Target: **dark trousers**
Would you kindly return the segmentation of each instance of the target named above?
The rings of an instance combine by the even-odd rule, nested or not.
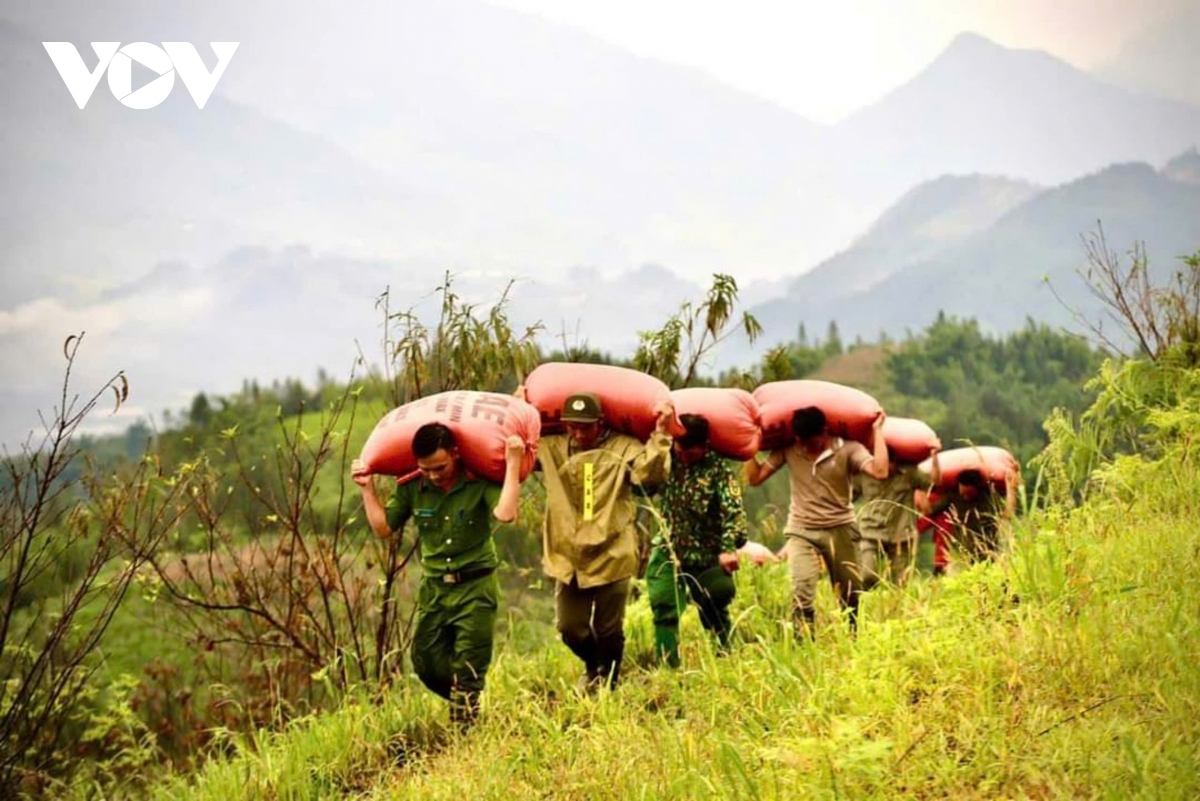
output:
[[[611,687],[616,687],[624,652],[625,638],[623,626],[625,610],[632,580],[628,579],[588,588],[580,588],[575,580],[569,583],[558,582],[556,588],[557,627],[564,643],[584,662],[589,682],[596,685],[606,679]]]

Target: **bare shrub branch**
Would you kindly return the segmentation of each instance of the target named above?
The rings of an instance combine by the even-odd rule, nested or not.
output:
[[[72,392],[72,373],[84,335],[70,335],[64,342],[65,367],[59,403],[48,416],[42,414],[43,432],[29,435],[18,455],[4,454],[0,493],[0,795],[12,798],[21,782],[35,785],[48,773],[68,773],[71,760],[60,752],[64,730],[77,712],[93,667],[89,662],[136,577],[177,521],[179,485],[167,486],[156,461],[148,457],[117,473],[90,465],[75,442],[81,425],[111,391],[117,408],[128,398],[129,384],[120,371],[84,399]]]

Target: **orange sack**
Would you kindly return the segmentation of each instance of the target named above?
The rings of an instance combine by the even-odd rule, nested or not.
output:
[[[762,435],[761,426],[761,415],[758,403],[750,393],[740,389],[732,388],[699,387],[682,389],[671,392],[677,415],[692,414],[701,416],[708,420],[710,433],[709,445],[714,451],[727,458],[743,461],[753,458],[760,448]]]
[[[906,463],[917,463],[930,457],[933,448],[941,448],[940,440],[932,428],[922,421],[910,418],[887,417],[883,425],[883,433],[885,441],[897,462]]]
[[[418,428],[429,423],[445,424],[455,435],[464,466],[475,475],[496,482],[502,482],[506,471],[505,454],[507,437],[517,435],[526,443],[526,450],[520,473],[522,481],[533,468],[540,431],[540,417],[533,406],[513,396],[495,393],[470,391],[452,391],[433,395],[406,404],[391,411],[380,420],[364,446],[361,457],[369,472],[409,478],[418,467],[412,449],[412,439]]]
[[[655,411],[659,404],[670,399],[670,390],[662,381],[645,373],[624,367],[583,363],[549,362],[536,367],[524,381],[528,401],[540,412],[542,428],[546,433],[561,433],[564,429],[560,419],[564,403],[570,395],[583,392],[593,392],[600,400],[605,424],[613,430],[647,441],[655,429],[657,417]],[[673,435],[683,432],[677,423]]]
[[[977,469],[1000,491],[1006,490],[1006,477],[1009,471],[1019,467],[1017,460],[1010,452],[1002,448],[993,446],[977,446],[953,449],[938,454],[939,465],[941,469],[941,480],[937,488],[944,490],[952,489],[956,485],[959,474],[966,469]],[[932,461],[927,459],[921,463],[920,468],[927,473],[932,471]]]
[[[791,423],[794,410],[814,406],[824,411],[830,433],[871,446],[874,420],[883,412],[881,406],[873,397],[862,391],[835,383],[816,380],[790,380],[766,383],[758,387],[753,394],[761,409],[763,437],[762,448],[766,450],[779,450],[794,442]]]

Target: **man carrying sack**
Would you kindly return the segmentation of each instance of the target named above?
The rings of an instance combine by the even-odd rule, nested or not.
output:
[[[359,459],[352,464],[352,477],[361,488],[365,512],[371,528],[381,539],[401,533],[408,519],[415,519],[419,537],[423,576],[418,595],[418,617],[411,650],[414,671],[429,689],[450,701],[450,720],[465,729],[474,722],[491,657],[500,592],[495,571],[499,561],[492,534],[494,521],[510,522],[516,519],[520,492],[520,468],[526,446],[519,436],[509,437],[506,444],[506,471],[503,486],[472,477],[465,471],[453,431],[440,423],[430,423],[416,430],[412,444],[420,476],[398,486],[384,508],[378,499],[371,476]]]
[[[585,391],[567,397],[561,417],[568,433],[541,437],[538,459],[546,489],[547,505],[543,534],[543,569],[556,583],[557,626],[564,643],[584,662],[589,691],[606,681],[612,689],[617,685],[625,645],[624,616],[632,579],[638,568],[638,537],[635,524],[636,502],[632,487],[658,485],[665,479],[670,463],[671,438],[667,429],[675,414],[669,401],[658,407],[656,427],[647,444],[607,428],[598,396]]]
[[[670,476],[662,489],[659,504],[666,529],[656,535],[646,572],[648,594],[654,620],[656,653],[672,667],[679,667],[678,639],[679,619],[691,598],[697,605],[703,627],[716,636],[720,650],[727,648],[731,625],[728,609],[737,591],[732,576],[739,563],[737,549],[744,544],[747,521],[739,478],[729,462],[709,448],[709,424],[705,417],[687,414],[679,416],[686,433],[674,441]]]
[[[791,491],[785,551],[791,571],[793,590],[793,616],[798,632],[813,637],[815,633],[815,597],[821,566],[827,570],[840,604],[848,610],[850,630],[856,631],[859,596],[862,586],[858,560],[858,544],[861,536],[851,502],[852,478],[860,472],[882,481],[888,474],[888,455],[881,429],[885,418],[882,412],[874,423],[874,455],[858,442],[842,440],[829,434],[825,413],[817,407],[806,407],[794,411],[792,422],[795,443],[784,449],[771,452],[766,461],[749,460],[745,464],[747,483],[757,487],[780,468],[787,466]]]

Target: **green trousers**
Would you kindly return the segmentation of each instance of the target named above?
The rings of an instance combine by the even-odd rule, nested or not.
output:
[[[935,557],[936,549],[933,529],[927,529],[919,533],[916,558],[916,566],[918,571],[925,575],[933,575],[935,571]]]
[[[494,630],[500,593],[497,575],[493,573],[458,584],[446,584],[436,577],[427,577],[422,581],[418,596],[418,615],[411,651],[414,670],[426,687],[451,702],[451,720],[464,724],[473,720],[478,710],[479,697],[492,656]]]
[[[703,627],[715,635],[721,648],[727,647],[731,626],[728,609],[736,593],[736,588],[732,577],[717,563],[705,568],[688,568],[677,572],[666,547],[660,545],[651,551],[646,571],[647,590],[654,622],[656,652],[672,667],[679,666],[678,639],[679,619],[686,609],[689,599],[696,602]]]
[[[859,544],[859,566],[864,590],[872,589],[884,579],[881,571],[885,557],[888,565],[887,580],[895,586],[903,586],[907,578],[917,544],[916,534],[900,542],[878,540],[864,537]]]

